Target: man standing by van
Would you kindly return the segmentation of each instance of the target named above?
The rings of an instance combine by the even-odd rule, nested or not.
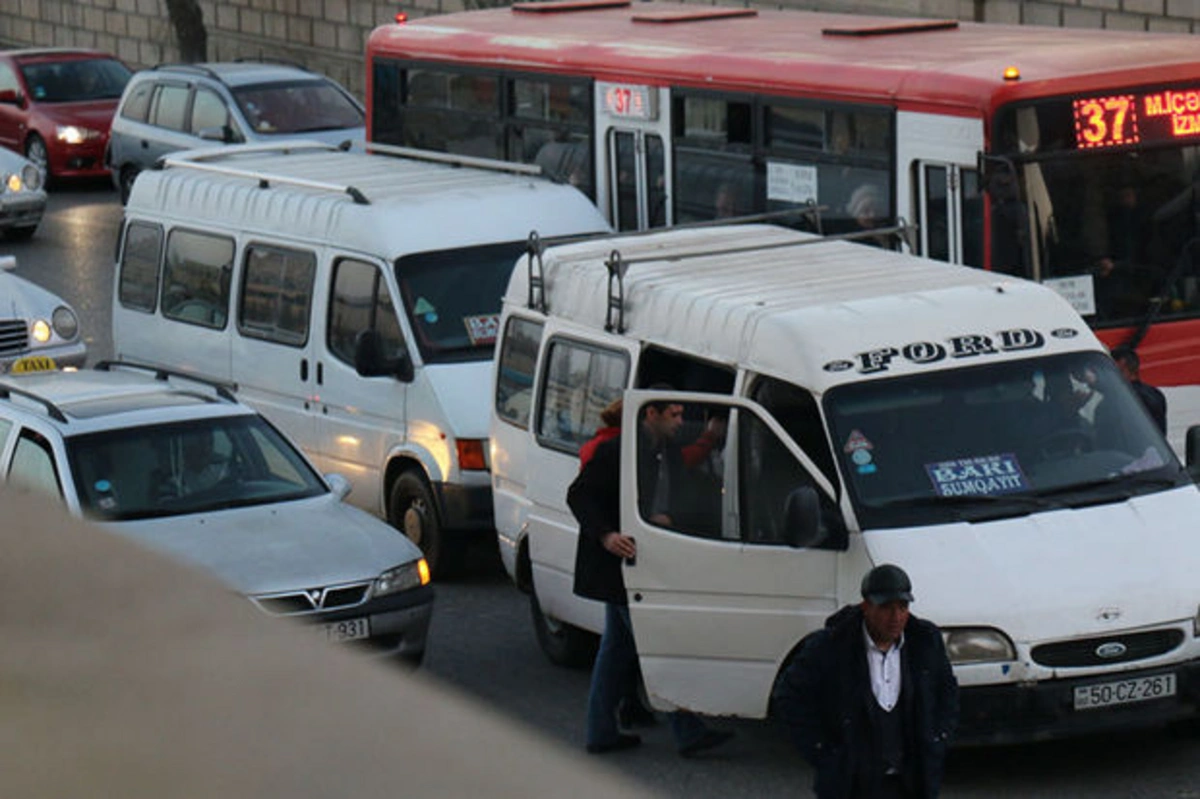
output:
[[[909,613],[912,591],[908,575],[898,566],[887,564],[874,567],[861,582],[862,603],[845,607],[827,619],[825,627],[804,639],[797,657],[784,673],[773,695],[773,709],[815,771],[814,792],[821,799],[929,799],[939,794],[947,746],[958,723],[958,689],[938,627]]]
[[[620,434],[600,444],[569,489],[567,502],[580,525],[575,564],[574,591],[579,596],[605,602],[605,626],[592,674],[587,713],[587,752],[596,754],[633,748],[641,744],[639,736],[619,732],[617,706],[636,676],[637,655],[621,567],[622,561],[632,562],[636,557],[635,539],[620,532]],[[658,523],[669,524],[670,493],[682,487],[683,464],[681,450],[674,441],[684,418],[682,404],[652,401],[645,406],[638,431],[640,437],[639,456],[647,461],[639,464],[638,490],[643,516]],[[710,729],[694,714],[678,710],[668,717],[679,753],[687,757],[720,745],[733,736],[731,732]],[[651,388],[670,391],[670,386],[656,385]]]

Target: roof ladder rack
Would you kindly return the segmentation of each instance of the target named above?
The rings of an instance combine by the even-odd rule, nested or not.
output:
[[[69,421],[60,408],[48,399],[29,391],[0,383],[0,399],[9,399],[14,395],[27,399],[43,406],[51,417],[57,421],[64,423]]]
[[[623,260],[619,251],[614,249],[605,263],[608,270],[608,291],[605,329],[608,333],[615,331],[619,334],[623,334],[626,330],[624,319],[624,290],[623,279],[629,263]],[[614,312],[616,316],[615,326],[613,320]]]
[[[260,189],[270,189],[272,184],[288,185],[349,195],[357,205],[370,205],[370,201],[360,190],[353,186],[311,180],[225,166],[219,166],[188,158],[163,157],[158,163],[163,167],[174,168],[183,168],[235,177],[251,178],[257,181]]]
[[[536,230],[530,232],[527,245],[528,288],[527,308],[536,310],[544,314],[548,313],[548,305],[546,301],[543,254],[544,247]]]
[[[543,174],[542,168],[535,164],[524,164],[486,158],[469,156],[372,142],[367,142],[364,146],[368,152],[376,152],[411,159],[458,166],[464,166],[529,176],[539,176]]]
[[[114,367],[133,369],[152,373],[155,379],[166,382],[169,378],[173,377],[197,383],[212,388],[219,397],[231,402],[238,402],[233,392],[237,389],[237,384],[210,379],[192,373],[134,361],[104,360],[94,366],[97,371],[112,371]]]

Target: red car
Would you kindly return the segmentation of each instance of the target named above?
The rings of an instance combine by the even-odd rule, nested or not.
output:
[[[112,117],[122,92],[132,73],[123,62],[104,52],[82,49],[45,48],[0,51],[0,145],[23,154],[42,168],[48,178],[109,177],[104,157]]]

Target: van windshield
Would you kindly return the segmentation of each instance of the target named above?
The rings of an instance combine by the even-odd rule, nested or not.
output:
[[[396,274],[406,312],[424,363],[488,360],[492,357],[499,321],[502,300],[514,264],[526,248],[525,241],[414,254],[397,259]]]
[[[845,385],[827,392],[824,403],[832,441],[863,529],[994,519],[1047,510],[1123,501],[1133,496],[1189,484],[1190,478],[1109,357],[1100,353],[1086,352],[1016,361]]]

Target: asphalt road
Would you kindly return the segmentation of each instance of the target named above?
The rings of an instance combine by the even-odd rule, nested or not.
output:
[[[588,674],[552,666],[540,654],[530,625],[527,599],[507,582],[491,542],[486,542],[462,579],[439,584],[437,605],[424,672],[545,735],[581,747]],[[1181,799],[1200,796],[1200,732],[1163,729],[1034,745],[952,751],[943,797],[961,797],[1147,797]],[[63,295],[79,311],[92,362],[111,356],[110,309],[113,259],[121,211],[114,192],[104,184],[56,188],[49,213],[35,237],[27,243],[0,241],[0,253],[18,256],[18,273]],[[642,749],[606,756],[606,761],[666,796],[731,798],[807,796],[811,773],[772,726],[764,722],[717,720],[713,724],[737,731],[737,737],[727,746],[694,760],[682,760],[674,752],[665,723],[645,732]]]

